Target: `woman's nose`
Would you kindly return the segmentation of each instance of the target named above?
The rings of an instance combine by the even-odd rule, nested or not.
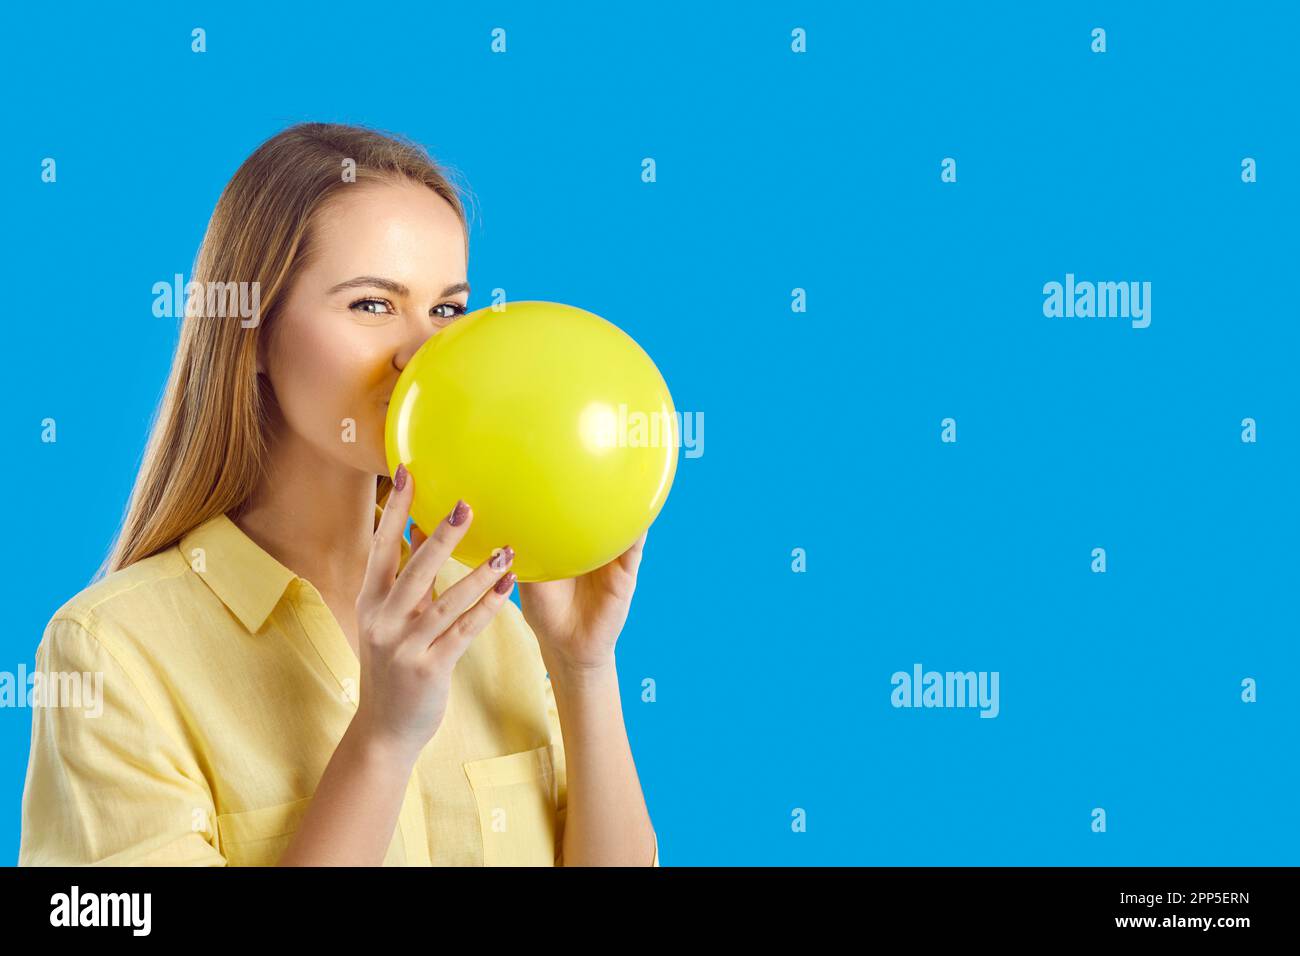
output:
[[[403,339],[396,350],[393,359],[394,366],[400,371],[404,368],[418,349],[425,343],[435,330],[428,324],[409,323],[404,329]]]

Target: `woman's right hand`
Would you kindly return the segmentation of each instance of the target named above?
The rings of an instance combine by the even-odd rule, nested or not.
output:
[[[469,527],[473,513],[463,501],[415,546],[400,574],[401,541],[413,497],[413,478],[401,464],[374,536],[363,585],[356,602],[360,666],[360,697],[354,721],[366,742],[413,763],[440,725],[446,710],[453,667],[506,601],[517,576],[506,571],[515,556],[508,546],[495,550],[493,555],[434,600],[431,593],[437,574]]]

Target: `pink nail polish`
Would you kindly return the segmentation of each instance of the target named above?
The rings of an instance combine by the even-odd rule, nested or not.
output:
[[[463,500],[459,500],[453,510],[447,517],[448,523],[453,526],[458,526],[464,522],[468,515],[469,507]]]
[[[399,465],[393,477],[393,486],[395,491],[400,492],[404,489],[408,474],[404,464]]]
[[[503,576],[494,586],[494,591],[498,594],[506,595],[510,592],[517,577],[512,571]]]
[[[501,548],[494,549],[491,556],[489,564],[492,569],[497,571],[504,570],[510,564],[513,559],[514,555],[513,549],[508,545]]]

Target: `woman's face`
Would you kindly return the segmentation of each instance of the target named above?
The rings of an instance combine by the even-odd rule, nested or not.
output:
[[[422,343],[465,313],[469,294],[464,234],[460,220],[448,203],[423,184],[404,181],[400,184],[358,184],[347,187],[321,212],[314,237],[315,252],[310,265],[299,274],[269,336],[261,367],[269,376],[288,432],[328,458],[371,475],[387,474],[383,437],[387,404],[399,374]]]

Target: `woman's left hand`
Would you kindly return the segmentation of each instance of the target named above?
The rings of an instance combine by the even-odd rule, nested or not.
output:
[[[582,576],[542,582],[519,582],[520,607],[525,619],[536,634],[548,668],[591,668],[612,663],[615,643],[627,619],[648,530],[627,551],[608,563]]]

